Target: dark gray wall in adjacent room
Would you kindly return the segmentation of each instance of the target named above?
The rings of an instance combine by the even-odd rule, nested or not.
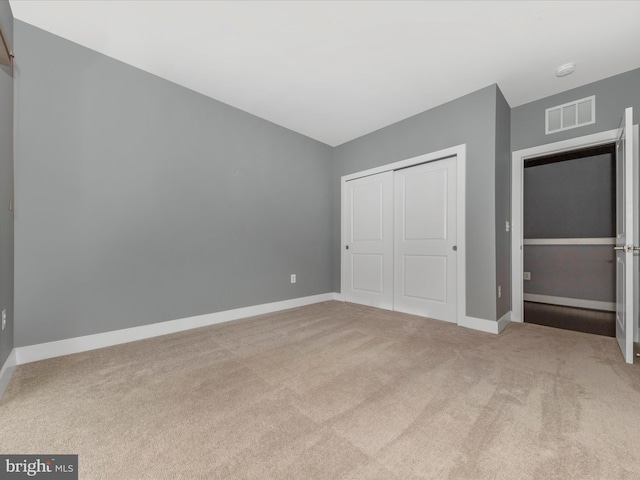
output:
[[[524,281],[524,293],[606,302],[615,302],[615,256],[611,245],[568,245],[564,246],[556,245],[526,245],[524,249],[524,267],[525,271],[531,272],[531,281]]]
[[[615,237],[615,161],[611,153],[524,168],[523,175],[523,188],[524,239],[581,238],[598,238]],[[524,281],[524,293],[615,302],[615,254],[611,245],[599,246],[578,246],[574,245],[554,246],[524,245],[523,257],[525,271],[531,272],[531,281]]]
[[[466,276],[466,307],[468,316],[496,320],[496,221],[496,195],[502,196],[504,192],[496,193],[496,104],[497,85],[492,85],[337,147],[334,151],[333,206],[333,260],[334,271],[333,284],[336,291],[340,291],[340,259],[341,251],[340,228],[340,185],[342,176],[350,174],[461,144],[467,144],[466,187],[466,233],[467,239]]]
[[[529,103],[512,108],[511,115],[511,146],[514,151],[618,128],[620,120],[626,107],[634,107],[634,123],[638,123],[640,118],[640,68],[614,76]],[[596,123],[547,135],[545,133],[545,109],[587,97],[596,95]]]
[[[21,22],[15,22],[16,54],[21,60],[16,80],[17,127],[15,294],[17,319],[16,346],[24,346],[332,291],[331,239],[332,148]],[[290,284],[291,273],[297,274],[297,284]]]
[[[523,232],[524,238],[592,238],[615,237],[615,161],[612,154],[600,155],[523,168],[523,209],[524,219]]]
[[[499,319],[511,310],[511,234],[506,229],[506,222],[511,220],[511,159],[510,136],[510,119],[511,109],[499,88],[496,97],[496,144],[495,167],[495,206],[496,212],[495,216],[496,260],[496,286],[501,286],[501,297],[497,299],[497,318]]]
[[[5,363],[14,346],[14,307],[13,303],[14,289],[14,225],[13,212],[9,211],[12,192],[13,162],[13,106],[14,78],[12,66],[0,66],[0,310],[7,309],[7,324],[4,330],[0,332],[0,367]],[[0,0],[0,27],[9,46],[13,49],[13,16],[7,0]]]

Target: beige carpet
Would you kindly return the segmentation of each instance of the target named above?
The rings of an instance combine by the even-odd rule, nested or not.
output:
[[[498,337],[437,321],[338,302],[329,302],[105,349],[19,366],[0,404],[0,453],[78,453],[81,479],[423,479],[640,479],[640,365],[624,365],[614,339],[534,325],[512,324]]]

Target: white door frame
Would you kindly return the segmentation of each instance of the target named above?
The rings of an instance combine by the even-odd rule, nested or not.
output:
[[[344,248],[347,242],[345,219],[346,182],[355,179],[388,171],[401,169],[454,156],[456,157],[456,177],[457,200],[456,204],[457,244],[457,283],[456,294],[457,312],[456,316],[458,325],[465,324],[466,316],[466,238],[465,231],[466,191],[465,187],[466,177],[466,143],[430,153],[359,172],[347,175],[341,177],[341,285],[347,284],[345,263],[347,259]]]
[[[511,320],[517,322],[524,322],[523,301],[523,253],[522,249],[523,241],[523,167],[525,159],[546,155],[564,152],[582,148],[610,143],[615,143],[619,135],[619,129],[607,131],[557,142],[537,146],[512,152],[512,182],[511,186],[512,196],[512,243],[511,247],[512,267],[511,277],[512,285],[512,311]],[[638,126],[636,123],[633,133],[637,139],[638,133]],[[635,188],[637,192],[637,174],[634,180]],[[637,156],[637,151],[633,154]]]

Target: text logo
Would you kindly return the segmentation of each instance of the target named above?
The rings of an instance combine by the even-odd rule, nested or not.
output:
[[[78,480],[78,455],[0,455],[0,478],[9,480],[16,479],[70,480]]]

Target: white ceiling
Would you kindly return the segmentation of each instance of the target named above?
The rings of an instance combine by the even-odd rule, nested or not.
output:
[[[603,78],[640,67],[640,1],[233,1],[177,0],[106,1],[10,0],[14,16],[18,19],[330,145],[335,146],[496,82],[512,107]],[[557,79],[555,68],[570,61],[578,64],[574,75]]]

